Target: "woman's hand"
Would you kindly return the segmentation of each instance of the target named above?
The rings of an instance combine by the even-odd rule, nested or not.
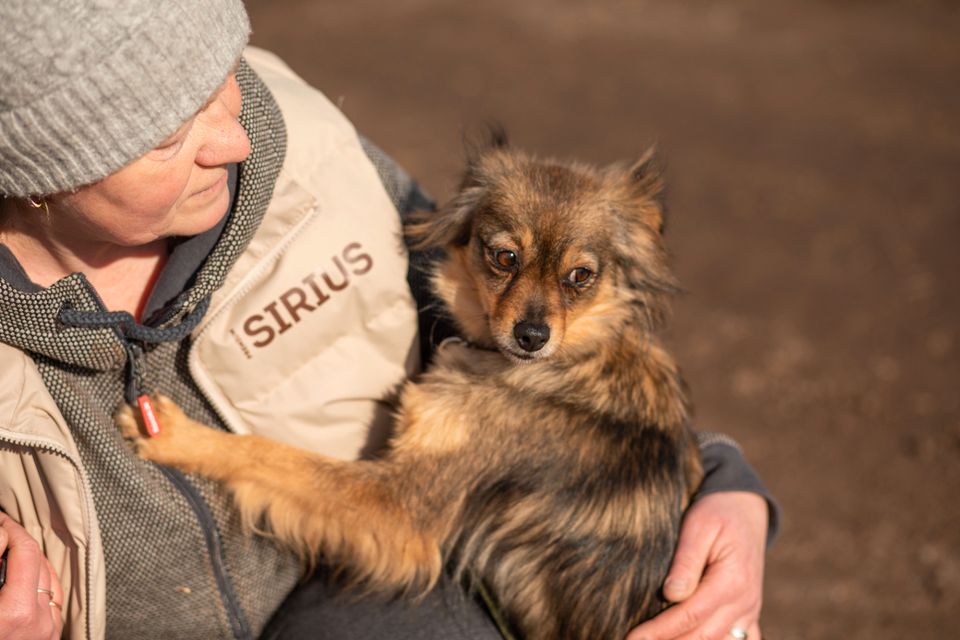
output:
[[[663,589],[667,600],[678,603],[631,631],[626,640],[729,640],[738,637],[760,640],[759,618],[761,609],[764,556],[768,522],[768,507],[764,497],[746,492],[721,492],[703,496],[692,505],[685,516],[676,553]],[[730,633],[735,626],[747,632],[747,636],[736,636]]]
[[[7,551],[6,583],[0,590],[0,638],[7,640],[54,640],[60,637],[62,626],[61,606],[63,602],[63,592],[56,573],[41,551],[38,543],[17,523],[0,511],[0,555]]]

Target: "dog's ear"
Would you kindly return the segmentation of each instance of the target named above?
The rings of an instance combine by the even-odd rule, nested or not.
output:
[[[620,268],[627,287],[631,292],[638,316],[646,327],[654,329],[662,325],[668,313],[670,299],[681,291],[669,268],[667,251],[664,246],[662,236],[665,224],[664,196],[665,189],[663,164],[654,148],[650,148],[641,157],[624,171],[621,164],[619,178],[626,191],[624,218],[625,226],[615,242],[620,258]]]
[[[508,135],[504,126],[498,122],[492,122],[487,125],[487,149],[506,149],[509,145]]]
[[[454,198],[439,210],[431,212],[420,212],[412,216],[404,231],[412,248],[416,250],[422,250],[451,246],[463,246],[469,243],[474,214],[480,206],[486,192],[486,188],[479,174],[479,165],[469,164],[461,182],[460,190]]]
[[[474,215],[483,202],[493,177],[504,171],[504,159],[507,155],[508,141],[504,128],[498,124],[489,124],[484,136],[478,141],[465,138],[463,142],[466,153],[466,167],[460,181],[457,195],[447,204],[437,212],[427,212],[413,216],[405,228],[405,233],[412,248],[420,250],[437,247],[466,245],[469,241]]]
[[[500,122],[488,122],[481,132],[475,135],[464,135],[462,141],[465,153],[466,165],[466,170],[463,175],[460,185],[460,190],[479,184],[482,180],[482,167],[484,158],[494,152],[508,149],[509,141],[505,128]]]
[[[627,188],[635,210],[644,224],[661,234],[665,231],[666,223],[666,191],[664,177],[664,164],[655,146],[645,151],[641,158],[632,164],[626,173]]]

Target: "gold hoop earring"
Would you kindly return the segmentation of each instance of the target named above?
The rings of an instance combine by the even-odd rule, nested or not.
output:
[[[41,197],[39,202],[35,200],[33,196],[27,196],[27,200],[30,206],[38,209],[42,207],[45,211],[46,215],[50,216],[49,215],[49,209],[46,200]]]

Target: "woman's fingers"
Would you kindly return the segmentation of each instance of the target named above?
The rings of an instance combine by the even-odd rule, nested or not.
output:
[[[0,525],[6,534],[7,572],[5,587],[0,591],[0,602],[9,603],[17,611],[34,607],[40,578],[41,569],[44,565],[44,560],[38,543],[20,526],[4,514],[0,513]]]
[[[51,597],[58,598],[57,603],[62,604],[63,592],[55,571],[43,554],[38,543],[20,525],[4,514],[0,512],[0,545],[0,552],[7,551],[7,566],[6,581],[0,592],[0,637],[11,640],[22,639],[57,639],[62,629],[62,617],[60,608],[50,605]]]
[[[64,593],[57,573],[48,559],[44,558],[49,578],[50,587],[49,588],[52,592],[51,602],[48,606],[52,615],[59,634],[59,630],[62,626],[64,601]]]
[[[673,564],[664,585],[665,597],[678,603],[637,627],[627,636],[627,640],[728,640],[737,637],[729,633],[737,624],[746,629],[750,640],[757,640],[762,597],[763,561],[767,522],[767,506],[763,498],[753,494],[737,492],[725,492],[704,496],[690,508],[684,519]]]
[[[716,535],[710,530],[711,523],[703,523],[694,519],[687,519],[682,529],[668,576],[664,583],[663,590],[665,598],[674,603],[683,601],[690,597],[698,587],[705,570]]]
[[[695,594],[681,604],[670,608],[644,624],[628,636],[627,640],[729,640],[734,637],[727,634],[740,621],[754,620],[759,613],[759,609],[740,602],[730,602],[728,592],[732,582],[715,569],[706,574],[697,589]],[[745,630],[749,625],[743,624]],[[757,637],[750,635],[751,640]]]

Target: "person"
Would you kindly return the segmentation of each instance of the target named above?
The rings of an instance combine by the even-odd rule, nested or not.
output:
[[[0,548],[8,571],[0,593],[0,638],[298,638],[498,638],[486,612],[447,583],[420,602],[336,598],[327,568],[303,582],[299,560],[264,536],[249,536],[221,486],[139,460],[115,429],[111,415],[125,402],[136,406],[153,392],[164,392],[200,422],[240,433],[257,433],[342,458],[369,455],[384,443],[390,417],[384,394],[425,364],[432,346],[449,328],[432,315],[422,267],[430,257],[408,252],[397,241],[403,216],[431,204],[416,183],[274,55],[248,47],[249,21],[240,0],[60,0],[42,3],[9,0],[0,6],[0,431]],[[630,638],[759,638],[764,547],[777,517],[769,497],[734,442],[723,436],[700,434],[707,478],[685,518],[665,594],[678,604],[631,632]]]

